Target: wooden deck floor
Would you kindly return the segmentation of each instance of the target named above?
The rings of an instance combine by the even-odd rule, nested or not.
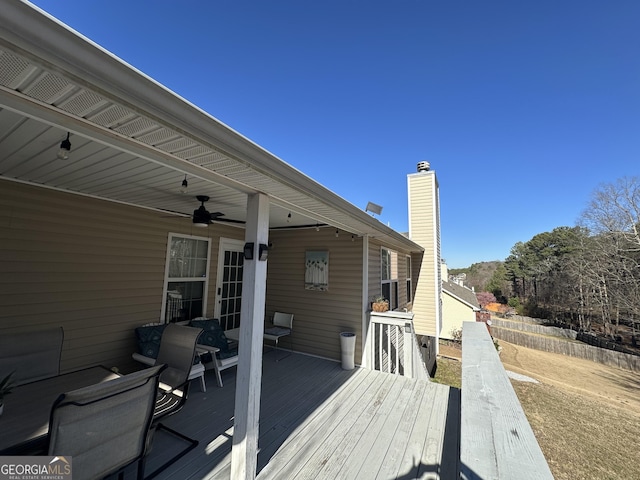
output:
[[[258,464],[258,480],[279,479],[447,479],[459,478],[459,456],[460,402],[459,391],[445,386],[358,368],[351,371],[343,371],[338,363],[294,353],[276,363],[272,351],[264,355]],[[224,388],[217,387],[213,375],[207,379],[208,390],[203,394],[194,383],[186,407],[163,423],[200,440],[200,445],[156,478],[161,479],[229,479],[233,425],[235,382],[235,369],[223,372]],[[161,432],[155,439],[147,465],[147,472],[151,471],[159,458],[167,456],[181,446],[180,441]]]

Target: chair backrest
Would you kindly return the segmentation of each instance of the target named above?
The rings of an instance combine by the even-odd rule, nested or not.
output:
[[[275,312],[273,318],[273,325],[287,328],[292,329],[292,324],[294,315],[287,313]]]
[[[112,380],[76,390],[60,395],[53,405],[50,418],[48,455],[72,456],[74,478],[91,479],[102,478],[123,468],[136,460],[140,461],[139,474],[141,473],[147,438],[155,406],[159,376],[165,365],[159,365]]]
[[[13,381],[18,385],[34,381],[57,376],[60,370],[60,361],[64,335],[62,327],[58,327],[30,332],[12,333],[0,335],[0,380],[10,373],[14,371]]]
[[[174,389],[186,386],[195,356],[197,339],[202,332],[202,328],[197,328],[173,324],[169,324],[163,331],[158,354],[156,361],[156,365],[164,364],[168,365],[160,377],[160,381]]]

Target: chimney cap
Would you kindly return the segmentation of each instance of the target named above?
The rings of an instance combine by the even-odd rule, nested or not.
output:
[[[429,171],[430,169],[430,163],[426,161],[422,161],[417,163],[417,171],[420,172],[425,171]]]

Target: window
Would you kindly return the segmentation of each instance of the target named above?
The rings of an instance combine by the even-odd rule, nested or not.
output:
[[[162,317],[167,323],[188,320],[204,315],[206,308],[206,295],[208,283],[209,261],[209,238],[187,237],[170,234],[168,245],[164,299],[162,310]]]
[[[381,293],[389,302],[389,307],[391,311],[398,307],[398,265],[397,253],[388,249],[382,247],[381,254]]]
[[[406,259],[406,299],[407,303],[412,303],[412,284],[411,277],[412,279],[411,260],[411,256],[407,254]]]

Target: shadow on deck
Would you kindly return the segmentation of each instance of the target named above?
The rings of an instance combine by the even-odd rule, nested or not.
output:
[[[295,353],[278,362],[274,361],[273,351],[264,355],[261,403],[258,466],[258,479],[379,479],[459,479],[460,439],[460,391],[443,385],[359,368],[351,371],[342,370],[339,363]],[[217,388],[213,376],[209,376],[207,393],[202,393],[194,383],[186,408],[163,423],[201,441],[199,446],[156,478],[161,479],[230,479],[230,468],[235,392],[235,370],[223,373],[224,388]],[[147,471],[151,471],[160,459],[172,455],[182,446],[177,439],[158,434],[147,462]]]

